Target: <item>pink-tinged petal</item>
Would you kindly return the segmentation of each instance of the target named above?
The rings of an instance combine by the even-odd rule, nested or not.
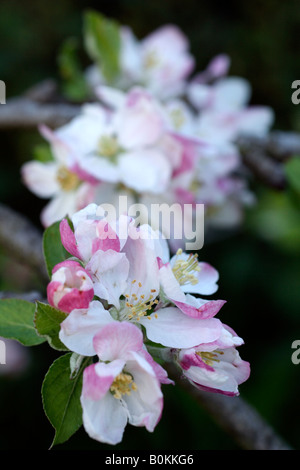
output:
[[[124,108],[119,111],[119,115],[117,117],[117,129],[120,146],[126,149],[130,149],[152,145],[156,143],[162,134],[164,127],[164,118],[152,97],[146,90],[139,88],[134,88],[127,94],[126,101]]]
[[[50,305],[57,308],[57,306],[55,300],[55,295],[58,289],[60,288],[61,284],[60,282],[56,281],[51,281],[47,286],[47,299]]]
[[[75,309],[87,309],[94,296],[94,291],[93,289],[82,291],[74,288],[70,292],[65,294],[58,303],[57,307],[64,312],[69,313]]]
[[[210,62],[207,67],[206,72],[209,79],[214,78],[212,79],[223,77],[221,76],[227,75],[230,65],[231,61],[229,56],[225,54],[220,54],[216,56],[210,61]]]
[[[107,250],[113,250],[119,253],[120,249],[120,241],[118,236],[109,223],[105,220],[102,220],[97,223],[96,232],[97,237],[94,241],[93,239],[92,253],[94,253],[98,250],[106,251]]]
[[[182,312],[191,317],[201,319],[206,319],[214,317],[219,311],[226,302],[225,300],[203,301],[203,299],[195,299],[194,298],[195,302],[191,300],[192,296],[186,296],[187,303],[173,301],[175,304]]]
[[[202,147],[200,143],[193,140],[180,135],[173,135],[174,139],[175,138],[181,143],[182,147],[181,163],[180,164],[173,173],[173,178],[175,178],[183,173],[190,171],[195,169],[197,161],[198,161],[199,149]]]
[[[81,396],[81,403],[83,411],[83,425],[87,433],[91,438],[103,443],[114,445],[120,443],[122,440],[125,427],[128,421],[128,411],[122,404],[120,400],[116,400],[111,393],[107,393],[103,398],[97,401]]]
[[[156,376],[160,383],[165,384],[173,384],[174,386],[175,382],[173,380],[169,379],[166,370],[156,362],[150,354],[144,349],[142,350],[141,350],[139,354],[141,354],[147,361],[150,364],[154,371]]]
[[[197,388],[200,390],[211,393],[217,393],[222,395],[231,397],[238,396],[239,396],[239,392],[236,386],[233,391],[225,391],[222,389],[215,388],[201,385],[197,383],[190,380],[196,387]]]
[[[91,185],[95,185],[99,184],[99,180],[93,176],[89,173],[82,169],[78,163],[76,163],[69,169],[78,176],[80,180],[85,181],[91,184]]]
[[[124,400],[127,406],[129,414],[129,423],[135,426],[145,426],[148,431],[152,432],[160,419],[163,407],[163,396],[161,391],[160,384],[152,367],[146,359],[139,353],[131,352],[129,357],[126,362],[126,369],[133,377],[134,382],[136,385],[136,390],[129,395],[124,396]]]
[[[157,29],[142,40],[142,47],[147,50],[148,49],[152,50],[157,47],[158,51],[163,48],[163,46],[167,47],[170,51],[175,51],[175,55],[188,49],[189,45],[187,37],[183,33],[177,26],[172,24],[168,24],[161,27]]]
[[[74,234],[72,235],[66,226],[67,231],[66,243],[70,237],[71,244],[71,249],[75,250],[73,246],[76,243],[78,253],[77,256],[84,261],[88,262],[94,253],[98,250],[105,251],[111,249],[115,251],[120,251],[120,241],[115,228],[104,218],[105,211],[102,207],[95,204],[90,204],[83,209],[77,212],[72,216],[72,220],[74,227]]]
[[[101,400],[104,396],[109,390],[114,380],[119,373],[121,373],[123,368],[125,364],[123,360],[116,360],[109,364],[99,363],[93,364],[84,369],[83,376],[82,396],[85,398],[88,398],[94,401]]]
[[[119,358],[125,357],[128,352],[133,351],[140,351],[143,346],[143,336],[141,330],[133,324],[125,322],[114,322],[103,327],[94,337],[93,341],[94,349],[99,357],[103,361],[112,361]]]
[[[60,224],[59,228],[60,230],[61,240],[64,247],[70,254],[78,258],[81,258],[77,245],[75,236],[69,224],[67,219],[63,219]]]
[[[111,250],[105,251],[98,250],[94,255],[86,266],[87,271],[90,273],[94,282],[94,287],[95,295],[102,299],[107,300],[109,304],[113,304],[118,309],[120,305],[119,301],[122,294],[124,294],[127,284],[127,280],[129,272],[129,263],[124,253],[119,253]]]
[[[195,351],[185,353],[182,350],[182,354],[180,360],[180,365],[184,371],[186,371],[190,369],[190,367],[194,366],[196,367],[203,368],[209,371],[214,371],[213,367],[207,364],[201,359],[199,355],[195,354]]]
[[[93,346],[93,339],[96,333],[100,331],[104,326],[115,321],[110,315],[109,311],[105,310],[101,302],[97,301],[92,301],[88,309],[79,309],[73,310],[61,324],[61,329],[59,335],[60,340],[72,351],[85,356],[94,356],[96,353]]]
[[[196,318],[192,318],[184,314],[177,307],[168,307],[158,310],[150,315],[150,319],[147,317],[142,317],[139,323],[145,327],[147,336],[150,340],[161,345],[174,348],[191,348],[203,342],[211,342],[217,340],[221,334],[222,324],[218,319],[212,318],[204,320],[200,320]]]
[[[78,268],[83,269],[80,263],[74,260],[65,260],[61,262],[57,264],[56,264],[52,270],[52,274],[53,274],[59,270],[59,269],[64,267],[69,268]]]

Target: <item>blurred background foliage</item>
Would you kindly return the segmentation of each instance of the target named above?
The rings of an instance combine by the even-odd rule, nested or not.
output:
[[[298,1],[264,0],[219,2],[192,0],[153,0],[146,2],[134,0],[99,0],[94,2],[81,0],[62,0],[49,3],[38,0],[0,0],[0,79],[6,82],[7,98],[15,96],[42,80],[50,77],[60,80],[57,60],[62,43],[71,36],[82,42],[82,13],[87,8],[93,8],[123,24],[128,24],[140,39],[161,25],[168,23],[176,23],[189,38],[192,52],[197,59],[197,70],[203,69],[214,55],[226,52],[232,59],[230,75],[238,75],[248,79],[253,88],[252,103],[271,106],[276,114],[275,129],[300,131],[300,108],[291,103],[291,83],[300,77],[298,54],[300,49],[300,10]],[[291,189],[283,193],[268,189],[252,179],[250,183],[257,196],[257,207],[248,211],[243,227],[231,236],[217,243],[205,243],[199,258],[212,264],[220,271],[218,298],[228,299],[220,314],[222,321],[232,326],[245,340],[245,345],[240,348],[241,357],[251,362],[252,374],[248,382],[240,387],[241,396],[254,406],[269,423],[296,449],[300,447],[300,438],[297,418],[300,414],[299,391],[300,366],[291,362],[291,343],[300,336],[300,234],[299,195],[291,183]],[[0,450],[17,449],[48,449],[53,437],[53,430],[43,412],[40,393],[43,377],[56,355],[46,344],[29,350],[29,364],[21,375],[7,374],[0,364]],[[198,405],[178,387],[164,386],[165,408],[161,421],[153,434],[127,426],[123,443],[113,449],[238,449],[236,443],[216,425]],[[43,142],[37,130],[0,130],[1,148],[0,171],[0,201],[29,217],[40,228],[39,215],[44,203],[29,192],[22,184],[19,170],[23,162],[32,159],[34,147]],[[15,262],[0,248],[0,290],[22,291],[46,288],[35,273]],[[103,449],[108,448],[89,439],[81,428],[67,444],[59,445],[59,449]],[[82,54],[83,64],[88,65],[88,58]]]

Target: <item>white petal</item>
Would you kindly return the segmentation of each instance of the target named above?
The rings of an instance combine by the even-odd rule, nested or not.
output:
[[[152,341],[168,347],[181,348],[190,348],[202,343],[215,341],[221,335],[222,325],[219,320],[214,318],[205,320],[201,320],[189,317],[175,307],[168,307],[156,311],[157,319],[154,313],[150,315],[150,320],[146,317],[142,317],[139,322],[145,327],[148,338]]]
[[[119,159],[119,168],[121,180],[125,185],[139,192],[143,192],[162,193],[166,188],[169,183],[171,175],[171,167],[163,153],[158,150],[149,149],[140,151],[128,152],[121,155]]]
[[[82,169],[101,182],[103,181],[113,183],[120,181],[120,172],[119,168],[117,164],[113,163],[106,158],[102,158],[102,157],[95,154],[93,148],[93,153],[90,155],[86,155],[82,158],[80,162],[80,166]]]
[[[119,300],[126,288],[129,271],[129,263],[124,253],[120,253],[109,250],[106,251],[98,250],[92,257],[88,264],[86,266],[87,271],[91,274],[94,282],[94,290],[95,294],[102,299],[107,300],[109,304],[113,304],[118,309],[120,305]]]
[[[56,196],[46,205],[41,214],[41,220],[44,226],[46,227],[57,221],[58,221],[67,216],[72,216],[77,209],[76,200],[76,191],[71,191],[69,192],[61,192]]]
[[[109,106],[117,109],[124,105],[125,101],[126,94],[122,91],[118,89],[107,86],[102,85],[98,87],[97,87],[95,91],[97,95],[98,98],[103,102]]]
[[[114,321],[109,312],[105,310],[102,304],[97,301],[92,301],[88,310],[84,309],[74,309],[61,324],[61,329],[59,335],[60,340],[72,351],[85,356],[91,356],[95,355],[93,344],[93,339],[96,333],[100,331],[102,327]]]
[[[56,162],[50,162],[44,163],[36,161],[31,161],[23,164],[21,171],[24,184],[30,189],[33,193],[42,198],[50,198],[55,194],[60,191],[60,186],[57,179],[57,172],[58,166]]]
[[[233,111],[238,110],[244,107],[248,102],[250,98],[251,93],[251,89],[250,85],[248,81],[242,78],[238,77],[225,77],[227,78],[220,79],[213,88],[214,95],[213,100],[214,100],[213,105],[214,109],[218,111],[225,111],[229,110]]]
[[[163,397],[159,383],[153,370],[149,363],[141,356],[137,353],[131,353],[131,358],[127,359],[126,366],[126,371],[130,372],[137,387],[137,391],[132,391],[130,395],[123,398],[128,407],[130,424],[136,426],[140,426],[144,425],[148,431],[152,432],[154,429],[162,413],[163,401]]]
[[[106,443],[114,445],[122,441],[124,431],[128,418],[128,413],[126,409],[119,400],[115,399],[109,392],[101,400],[95,401],[81,396],[81,403],[83,410],[83,425],[88,435],[92,438],[104,443]]]

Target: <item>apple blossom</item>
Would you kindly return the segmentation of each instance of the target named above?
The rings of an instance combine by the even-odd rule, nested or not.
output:
[[[161,416],[163,405],[163,396],[160,388],[160,384],[152,364],[143,353],[143,336],[140,330],[132,324],[115,322],[106,326],[98,333],[93,338],[94,349],[100,361],[84,369],[81,402],[83,413],[83,422],[85,429],[89,436],[101,442],[116,444],[122,440],[124,429],[127,423],[137,426],[143,426],[152,433]]]
[[[240,346],[243,342],[232,329],[225,325],[223,325],[222,333],[217,341],[209,344],[202,344],[190,349],[182,349],[179,351],[173,351],[176,361],[182,369],[184,376],[199,389],[219,393],[230,396],[239,395],[238,385],[244,382],[249,378],[250,372],[250,367],[249,363],[241,359],[236,347]]]
[[[115,79],[114,83],[108,83],[103,76],[101,69],[95,65],[90,66],[86,72],[86,79],[92,89],[94,89],[99,85],[112,85],[116,88],[126,90],[133,86],[138,85],[145,87],[160,99],[166,99],[170,97],[177,96],[183,91],[187,79],[193,70],[195,65],[195,60],[189,50],[189,44],[187,39],[183,33],[176,25],[169,24],[161,27],[151,33],[143,39],[139,41],[135,36],[131,28],[124,26],[120,27],[121,44],[121,48],[119,60],[120,69],[119,76]]]
[[[24,163],[21,169],[22,178],[24,183],[33,193],[42,198],[50,200],[44,208],[41,214],[41,221],[44,227],[46,227],[59,220],[66,215],[74,213],[94,200],[95,194],[96,181],[92,176],[88,175],[78,167],[77,162],[67,144],[60,139],[59,135],[55,135],[52,131],[45,126],[40,126],[40,130],[43,136],[50,142],[53,157],[53,161],[45,162],[41,162],[33,160]]]

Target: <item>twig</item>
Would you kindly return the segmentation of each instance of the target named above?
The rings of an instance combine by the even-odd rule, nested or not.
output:
[[[0,300],[5,299],[10,299],[10,298],[26,300],[26,301],[34,303],[34,302],[39,301],[46,302],[46,301],[41,293],[37,291],[33,291],[21,293],[20,292],[8,291],[0,291]]]
[[[278,161],[283,162],[292,156],[300,156],[300,134],[296,132],[292,132],[275,130],[265,136],[261,137],[247,137],[248,145],[254,145],[262,149],[274,159]]]
[[[242,137],[238,139],[237,144],[239,148],[242,160],[244,164],[251,172],[255,177],[269,187],[280,190],[286,189],[286,180],[283,163],[275,159],[266,152],[269,144],[269,139],[263,141],[254,138],[246,137]]]
[[[292,448],[277,435],[269,424],[265,422],[258,412],[240,397],[230,397],[209,392],[200,391],[186,379],[181,376],[177,369],[169,363],[166,367],[170,376],[187,391],[189,395],[193,396],[200,405],[205,408],[214,419],[227,433],[231,435],[239,446],[246,450],[292,450]]]
[[[34,128],[41,124],[44,124],[50,127],[55,128],[68,122],[80,112],[80,108],[78,105],[74,105],[63,103],[44,103],[36,102],[31,99],[24,97],[10,99],[6,104],[0,107],[0,127],[3,129],[26,128]]]
[[[42,236],[39,230],[31,224],[31,222],[26,218],[3,204],[0,204],[0,245],[2,246],[16,258],[21,262],[34,268],[46,279],[48,279],[45,263],[43,256],[42,243]]]

